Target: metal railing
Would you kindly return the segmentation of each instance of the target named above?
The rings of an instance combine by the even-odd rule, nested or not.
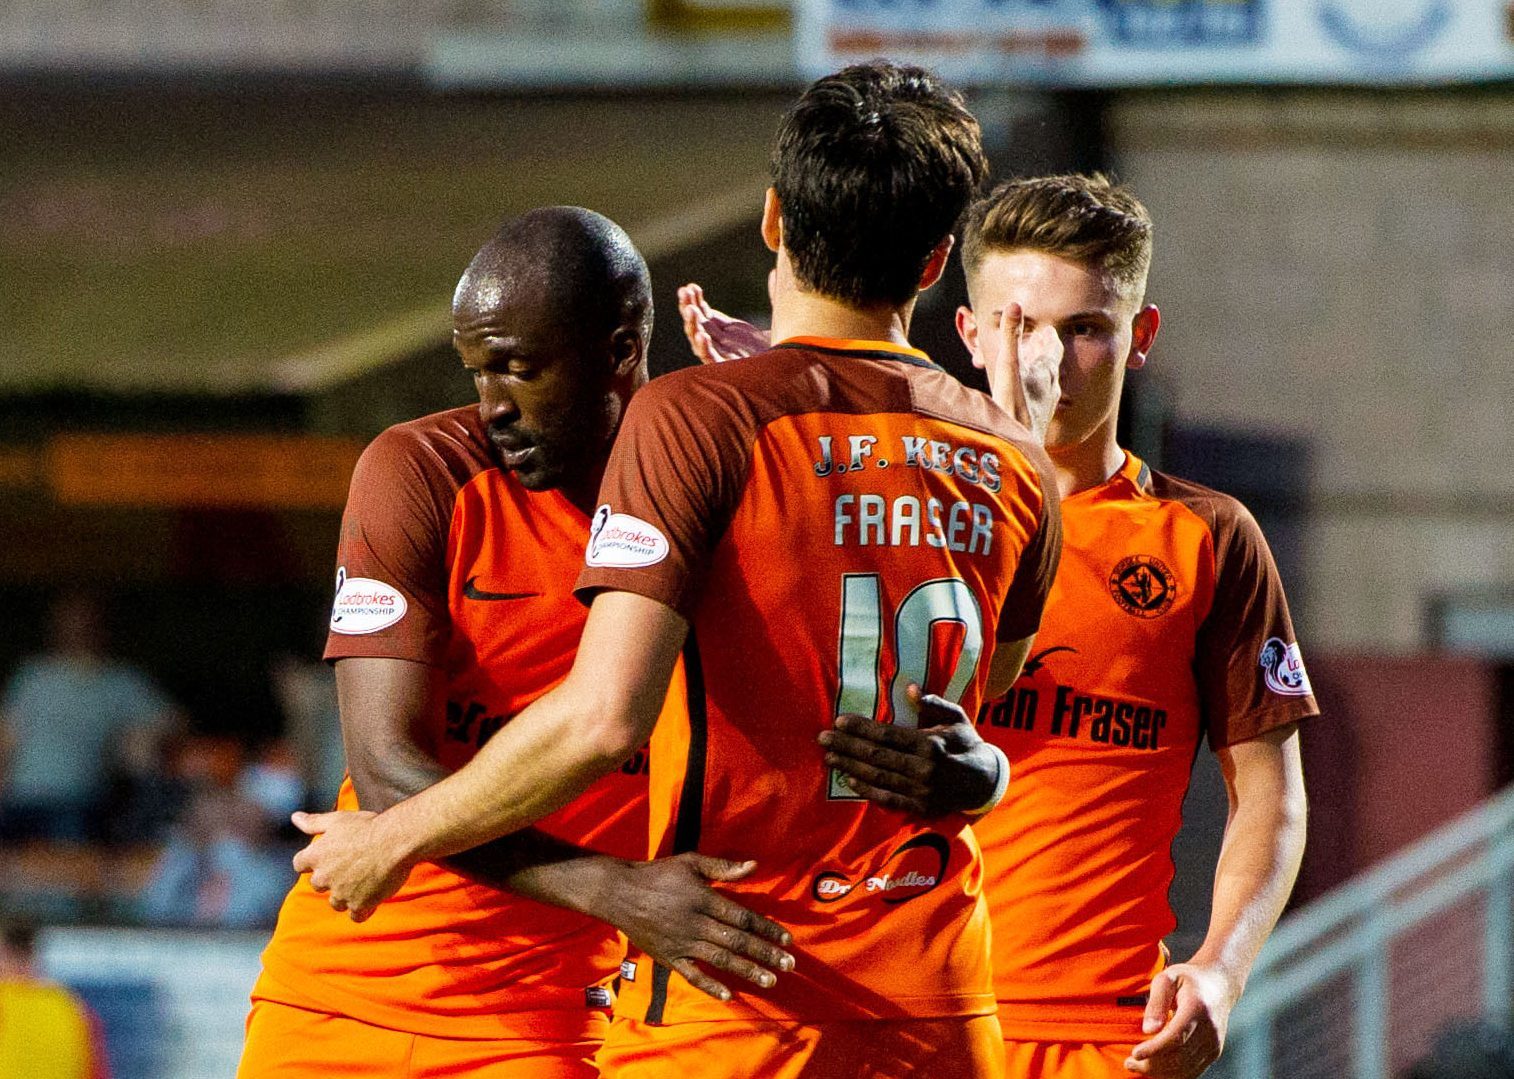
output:
[[[1327,1079],[1391,1079],[1426,1051],[1435,1032],[1450,1021],[1477,1017],[1506,1023],[1514,1000],[1514,787],[1433,832],[1384,863],[1345,884],[1281,922],[1258,961],[1230,1026],[1225,1055],[1209,1075],[1231,1079]]]

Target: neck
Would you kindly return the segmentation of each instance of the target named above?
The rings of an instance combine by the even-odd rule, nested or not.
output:
[[[1110,421],[1081,442],[1070,444],[1047,444],[1046,449],[1054,468],[1060,494],[1064,497],[1101,485],[1110,479],[1124,463],[1124,452],[1116,442],[1114,422]]]
[[[882,305],[860,308],[801,288],[793,278],[786,258],[780,258],[773,290],[771,340],[776,343],[797,336],[823,337],[836,339],[881,341],[908,347],[908,331],[915,303],[913,299],[901,306]]]
[[[591,517],[596,508],[604,466],[600,466],[592,475],[562,484],[559,490],[575,506]]]

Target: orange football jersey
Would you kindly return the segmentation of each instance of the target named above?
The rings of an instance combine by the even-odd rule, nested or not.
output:
[[[1176,926],[1167,895],[1174,871],[1171,852],[1199,739],[1221,748],[1317,712],[1294,636],[1281,583],[1265,541],[1245,507],[1223,494],[1152,471],[1129,455],[1110,481],[1062,500],[1065,531],[1062,561],[1031,657],[1012,691],[979,711],[978,731],[1010,756],[1013,777],[1006,800],[973,827],[984,851],[999,1015],[1006,1039],[1033,1041],[1137,1041],[1150,980],[1166,963],[1160,940]]]
[[[705,996],[643,957],[625,966],[621,1014],[653,1023],[766,1018],[804,1021],[982,1015],[993,1011],[980,852],[965,819],[926,823],[860,800],[826,768],[816,737],[840,713],[871,715],[884,722],[915,723],[904,689],[911,681],[977,709],[995,643],[1034,633],[1060,548],[1055,495],[1044,454],[1013,419],[916,352],[880,343],[795,339],[739,363],[685,370],[656,380],[633,400],[612,454],[589,541],[579,592],[627,590],[659,600],[687,618],[688,718],[659,723],[652,742],[652,838],[658,853],[691,851],[758,862],[753,875],[722,890],[793,931],[797,966],[770,991],[742,985],[729,1005]]]
[[[493,463],[477,407],[438,413],[388,430],[365,451],[354,474],[340,539],[338,581],[325,657],[392,657],[440,666],[447,672],[446,712],[420,735],[425,749],[451,769],[463,766],[500,726],[567,675],[587,615],[572,593],[588,534],[589,518],[557,491],[531,493]],[[267,952],[255,996],[420,1034],[451,1038],[552,1035],[550,1015],[536,1014],[531,1031],[522,1031],[512,1012],[561,1013],[564,1032],[575,1030],[584,1009],[609,1006],[608,987],[625,951],[620,936],[601,922],[475,883],[437,864],[422,863],[399,892],[360,925],[333,911],[303,876],[291,889]],[[620,857],[643,858],[647,855],[646,755],[642,753],[537,827],[546,833]],[[342,787],[338,808],[359,808],[350,778]]]

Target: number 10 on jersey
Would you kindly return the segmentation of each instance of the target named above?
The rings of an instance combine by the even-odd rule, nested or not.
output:
[[[906,595],[893,614],[893,652],[887,716],[879,715],[885,640],[880,575],[874,572],[842,575],[838,653],[839,681],[834,715],[855,714],[912,727],[918,724],[918,713],[905,694],[912,682],[953,702],[958,702],[976,673],[983,646],[982,612],[976,596],[960,578],[936,578],[919,584]],[[961,644],[944,686],[940,685],[940,673],[931,671],[932,645],[938,629],[945,623],[960,626]],[[828,798],[835,800],[858,800],[839,771],[831,769],[828,782]]]

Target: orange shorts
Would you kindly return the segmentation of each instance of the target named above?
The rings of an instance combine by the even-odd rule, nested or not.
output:
[[[574,1042],[529,1039],[445,1039],[396,1031],[343,1017],[260,999],[253,1001],[238,1079],[326,1079],[340,1075],[344,1079],[450,1079],[463,1076],[499,1079],[595,1079],[599,1074],[592,1060],[609,1026],[608,1015],[594,1011],[586,1016],[586,1037]]]
[[[978,1017],[892,1021],[848,1021],[807,1025],[774,1021],[702,1021],[659,1026],[617,1016],[597,1060],[605,1079],[825,1079],[1003,1079],[1003,1043],[996,1015]]]
[[[1130,1079],[1132,1074],[1123,1066],[1132,1048],[1132,1044],[1068,1043],[1006,1040],[1004,1044],[1005,1054],[1005,1073],[1008,1079]]]

